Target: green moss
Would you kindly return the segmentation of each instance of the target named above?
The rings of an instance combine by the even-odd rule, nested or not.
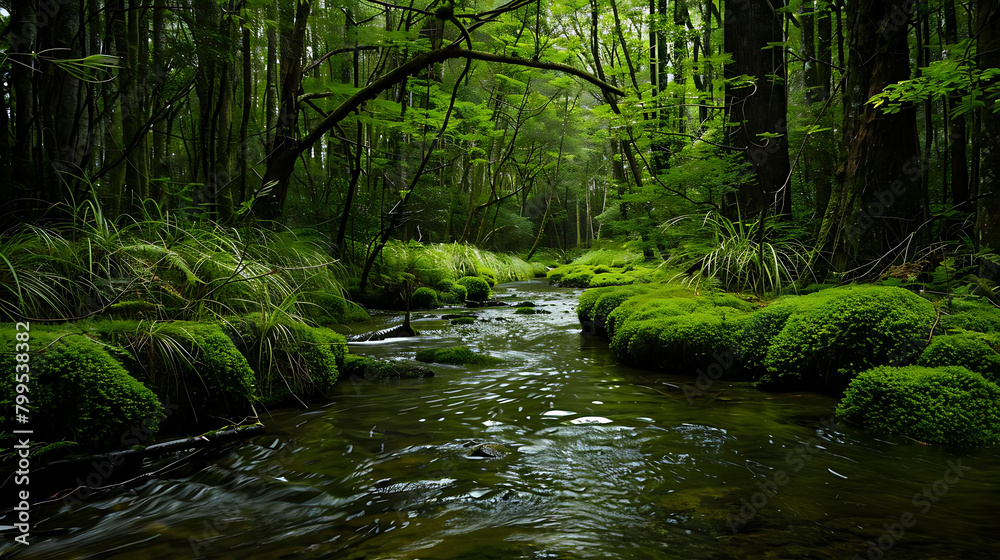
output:
[[[477,302],[482,302],[487,300],[490,295],[490,288],[487,282],[481,278],[468,276],[459,279],[458,284],[466,289],[467,292],[466,299]]]
[[[782,331],[789,317],[800,309],[804,299],[798,296],[788,296],[780,299],[744,318],[735,329],[733,335],[733,351],[738,361],[750,372],[753,377],[759,377],[765,373],[765,360],[768,349],[777,335]]]
[[[564,275],[559,283],[560,287],[579,288],[586,288],[590,286],[590,282],[595,276],[593,271],[589,269],[583,269]]]
[[[421,362],[433,363],[491,365],[501,363],[501,359],[486,355],[476,353],[464,346],[458,346],[454,347],[434,349],[434,348],[421,350],[417,352],[416,359]]]
[[[433,309],[438,307],[438,298],[436,293],[433,289],[426,287],[420,287],[415,290],[411,297],[411,309]]]
[[[986,300],[970,300],[954,299],[948,307],[947,313],[942,315],[941,326],[948,330],[959,329],[975,331],[985,333],[1000,333],[1000,311]]]
[[[324,394],[336,381],[346,354],[346,341],[343,336],[327,328],[316,328],[291,320],[277,321],[258,314],[253,314],[230,322],[230,335],[239,350],[243,354],[254,371],[255,381],[263,401],[270,402],[280,400],[292,394],[302,397],[312,397]]]
[[[303,294],[302,308],[304,315],[316,323],[322,325],[343,324],[370,320],[370,315],[362,306],[347,300],[339,295],[325,292],[311,292]]]
[[[961,366],[981,374],[987,379],[995,383],[1000,382],[1000,354],[991,346],[989,338],[973,331],[953,335],[935,336],[931,342],[918,359],[917,365],[930,367],[949,366]]]
[[[526,315],[535,314],[535,309],[532,307],[522,307],[520,306],[515,309],[515,314],[524,314]]]
[[[765,359],[767,374],[762,381],[768,386],[786,389],[805,388],[840,393],[857,373],[876,366],[913,361],[923,349],[936,318],[936,311],[930,302],[904,289],[891,287],[854,286],[821,291],[801,298],[799,310],[788,318],[780,333],[773,338]]]
[[[919,366],[897,368],[882,366],[861,372],[850,384],[837,410],[838,415],[853,422],[858,422],[877,430],[904,436],[921,441],[960,445],[986,445],[1000,443],[1000,389],[977,373],[961,367],[930,368]]]
[[[632,286],[616,287],[592,288],[587,290],[580,297],[577,308],[578,317],[585,329],[593,328],[594,334],[607,335],[606,326],[608,315],[625,301],[636,295],[649,292],[649,288]]]
[[[87,328],[101,339],[126,349],[133,358],[136,367],[130,367],[131,373],[148,385],[162,398],[181,405],[175,418],[173,414],[170,419],[182,422],[201,422],[213,417],[231,417],[248,413],[256,395],[254,371],[220,325],[212,323],[177,321],[164,322],[96,321]]]
[[[655,369],[669,369],[704,366],[713,361],[713,354],[725,351],[727,347],[732,323],[726,321],[721,314],[709,312],[697,312],[685,314],[669,315],[645,318],[633,318],[625,321],[612,337],[611,347],[621,357],[632,363]]]
[[[348,354],[345,359],[344,370],[344,376],[362,378],[368,380],[413,379],[432,377],[435,373],[423,365],[413,363],[378,360],[368,357]]]
[[[53,442],[61,440],[76,441],[81,452],[119,448],[133,428],[145,429],[148,434],[154,434],[165,412],[155,394],[132,376],[108,351],[107,346],[85,336],[76,326],[48,327],[33,322],[30,332],[29,347],[29,406],[34,440]],[[0,378],[0,405],[4,415],[14,414],[16,387],[15,370],[16,361],[14,324],[0,325],[0,366],[4,373]],[[5,429],[17,429],[10,418],[3,418]]]
[[[490,288],[494,287],[497,283],[497,273],[492,269],[484,267],[477,267],[476,272],[477,276],[485,280]]]
[[[472,324],[476,322],[476,318],[472,317],[460,317],[451,320],[451,325],[463,325]]]

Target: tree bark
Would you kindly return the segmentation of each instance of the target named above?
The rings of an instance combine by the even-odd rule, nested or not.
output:
[[[842,181],[834,184],[819,235],[820,246],[834,270],[844,271],[859,263],[871,262],[905,247],[921,213],[920,184],[922,172],[918,153],[916,110],[913,106],[904,107],[896,114],[886,114],[868,104],[868,100],[887,86],[910,77],[908,30],[915,4],[906,0],[875,0],[870,2],[851,2],[847,3],[848,49],[848,71],[844,96],[844,143],[846,154]]]
[[[1000,127],[1000,114],[987,107],[980,110],[981,125],[979,131],[981,144],[980,183],[980,197],[978,203],[977,224],[979,248],[1000,254],[1000,136],[996,135]],[[977,30],[978,40],[978,64],[980,69],[995,68],[1000,67],[1000,6],[993,0],[979,0],[978,5]]]
[[[737,197],[740,215],[745,216],[763,214],[770,209],[777,215],[790,214],[791,191],[789,187],[790,169],[787,140],[787,104],[784,57],[780,48],[767,48],[770,43],[783,41],[782,17],[768,0],[746,0],[740,3],[727,3],[724,31],[725,49],[733,55],[733,61],[725,66],[725,75],[728,80],[743,75],[751,76],[752,83],[727,83],[725,89],[729,144],[744,150],[746,162],[757,178],[740,185]]]

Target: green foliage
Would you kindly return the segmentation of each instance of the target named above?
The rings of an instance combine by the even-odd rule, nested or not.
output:
[[[472,324],[476,322],[476,318],[472,317],[458,317],[450,321],[450,324],[455,325],[465,325]]]
[[[919,441],[968,446],[990,445],[1000,442],[1000,389],[981,375],[962,367],[929,368],[920,366],[908,366],[899,368],[880,366],[861,372],[851,383],[837,409],[837,414],[850,421],[863,424],[876,430],[908,437]]]
[[[958,117],[976,109],[988,108],[994,112],[1000,111],[1000,104],[995,103],[1000,96],[1000,82],[996,81],[1000,74],[1000,68],[978,69],[974,64],[958,59],[948,59],[931,62],[929,66],[920,68],[920,76],[886,86],[883,91],[871,97],[867,102],[886,113],[895,113],[901,110],[902,106],[959,94],[962,100],[952,109],[952,117]]]
[[[780,333],[772,339],[764,362],[768,372],[763,381],[768,385],[789,388],[807,388],[839,393],[858,372],[880,365],[912,362],[924,347],[936,318],[936,311],[930,302],[904,289],[891,287],[853,286],[826,290],[801,297],[796,312],[787,319]]]
[[[458,284],[466,289],[467,293],[466,298],[471,301],[480,302],[486,301],[491,296],[490,288],[487,282],[481,278],[469,276],[458,279]]]
[[[434,348],[419,350],[416,355],[416,359],[421,362],[433,363],[456,364],[493,365],[503,362],[502,360],[488,355],[478,354],[464,346],[436,349]]]
[[[171,416],[170,421],[201,423],[217,417],[219,426],[229,423],[250,412],[250,404],[256,400],[255,375],[249,364],[219,324],[182,321],[96,321],[86,325],[86,329],[101,339],[124,349],[129,357],[125,363],[131,374],[145,383],[160,397],[180,406],[177,414]]]
[[[581,256],[573,260],[571,264],[578,265],[596,266],[604,265],[607,267],[624,267],[630,264],[639,264],[645,261],[643,253],[628,250],[624,248],[620,249],[603,248],[588,251]],[[610,271],[610,269],[599,271],[595,269],[595,273],[606,272]]]
[[[751,305],[728,294],[709,294],[702,296],[690,288],[666,284],[655,288],[635,287],[602,288],[588,290],[581,299],[578,311],[581,321],[593,321],[595,332],[605,332],[611,337],[611,348],[623,359],[636,364],[658,369],[697,367],[712,361],[714,354],[728,349],[732,332],[737,320],[750,311]]]
[[[303,316],[320,325],[343,324],[370,320],[370,315],[363,307],[346,299],[339,294],[320,292],[302,293],[303,300],[299,305],[303,312]]]
[[[984,299],[954,299],[948,307],[947,313],[942,315],[941,326],[948,330],[961,329],[986,333],[1000,333],[1000,310]]]
[[[81,451],[96,451],[120,448],[132,429],[139,429],[154,435],[165,412],[156,395],[128,373],[125,369],[108,351],[107,346],[89,338],[73,326],[47,327],[31,323],[29,357],[30,373],[29,392],[33,439],[52,443],[62,440],[74,440]],[[0,400],[5,416],[14,414],[16,390],[15,364],[20,363],[16,358],[14,324],[0,325],[0,365],[5,373],[0,379]],[[11,417],[3,419],[6,430],[17,429]]]
[[[497,283],[497,276],[495,271],[491,269],[484,267],[477,267],[476,271],[476,275],[484,280],[488,283],[490,288],[494,287]]]
[[[705,214],[701,226],[710,232],[713,238],[706,251],[699,250],[693,243],[688,251],[682,251],[673,258],[684,270],[696,270],[688,276],[686,282],[696,287],[705,281],[716,281],[727,291],[749,292],[759,296],[771,293],[779,293],[784,288],[811,274],[809,251],[803,244],[788,236],[787,225],[772,218],[763,224],[758,220],[742,220],[734,221],[714,211]],[[690,217],[682,216],[668,222],[668,228]]]
[[[438,307],[438,299],[437,294],[433,289],[426,287],[420,287],[415,290],[411,297],[411,307],[414,309],[433,309]]]
[[[765,372],[765,360],[768,350],[776,337],[783,329],[788,319],[792,314],[808,308],[809,300],[800,296],[786,296],[757,311],[740,321],[739,326],[735,329],[733,337],[733,351],[738,361],[757,378]]]
[[[346,356],[343,371],[345,376],[363,378],[367,380],[414,379],[431,377],[435,374],[425,366],[412,363],[378,360],[368,357],[350,354]]]
[[[320,327],[310,327],[286,315],[279,313],[253,314],[228,322],[228,330],[236,346],[254,371],[256,383],[262,401],[267,402],[279,401],[291,395],[308,398],[322,395],[331,388],[338,377],[339,368],[343,363],[347,350],[346,340],[343,336],[329,329]]]
[[[995,383],[1000,382],[1000,354],[990,343],[997,344],[997,337],[991,338],[973,331],[959,334],[940,336],[935,336],[931,342],[919,357],[917,365],[932,367],[947,366],[961,366],[981,374],[988,380]]]

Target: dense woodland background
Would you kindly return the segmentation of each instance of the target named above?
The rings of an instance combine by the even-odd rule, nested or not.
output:
[[[650,255],[668,258],[712,248],[722,227],[770,243],[777,253],[802,246],[818,279],[879,277],[906,263],[962,261],[989,279],[990,254],[1000,251],[1000,196],[995,195],[1000,167],[1000,5],[994,0],[703,0],[580,0],[393,4],[377,0],[4,0],[2,23],[0,182],[4,230],[25,223],[48,224],[74,220],[85,207],[110,219],[170,213],[186,220],[237,226],[274,220],[284,228],[311,228],[329,237],[335,258],[347,247],[371,259],[391,238],[429,242],[460,241],[530,257],[541,246],[568,251],[604,239],[624,240]]]

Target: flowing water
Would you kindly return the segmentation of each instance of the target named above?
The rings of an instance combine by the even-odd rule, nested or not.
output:
[[[56,504],[36,508],[30,547],[0,545],[0,554],[14,558],[453,559],[557,558],[718,559],[1000,559],[997,505],[1000,501],[1000,451],[954,450],[875,435],[830,421],[836,400],[809,393],[769,394],[723,379],[696,384],[690,372],[652,373],[619,366],[603,340],[580,336],[574,308],[579,291],[552,289],[537,281],[498,286],[497,298],[512,303],[529,299],[551,314],[515,315],[512,306],[478,310],[481,320],[470,326],[452,326],[436,312],[416,317],[421,337],[351,345],[351,351],[384,358],[410,357],[421,348],[463,344],[506,360],[497,367],[435,365],[436,377],[422,380],[340,383],[328,404],[305,410],[277,410],[266,421],[267,433],[163,478],[76,505]],[[467,456],[480,443],[503,445],[510,453],[494,460]]]

